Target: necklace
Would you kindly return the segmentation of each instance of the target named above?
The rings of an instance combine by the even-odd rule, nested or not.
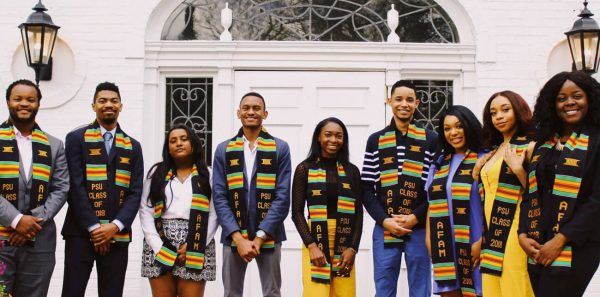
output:
[[[558,141],[557,141],[554,147],[554,149],[558,151],[562,151],[564,147],[564,145],[560,140]]]

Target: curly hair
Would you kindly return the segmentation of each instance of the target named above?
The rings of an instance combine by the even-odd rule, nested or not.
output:
[[[588,111],[584,119],[584,125],[600,127],[600,85],[594,78],[582,71],[575,71],[573,72],[562,72],[555,75],[547,81],[540,91],[537,98],[534,109],[534,124],[537,131],[536,137],[536,141],[543,142],[549,139],[558,133],[562,133],[563,127],[563,123],[559,118],[556,111],[556,100],[564,83],[568,80],[574,83],[585,92],[588,102]]]
[[[38,85],[37,85],[31,81],[26,79],[20,79],[15,81],[9,85],[6,91],[6,101],[9,101],[12,90],[18,85],[24,85],[29,86],[35,88],[37,94],[38,100],[38,101],[42,99],[42,96],[41,91]]]
[[[120,93],[119,88],[115,83],[109,82],[103,82],[99,84],[98,84],[95,90],[94,96],[92,102],[93,103],[97,102],[96,101],[96,97],[100,91],[112,91],[116,93],[120,100],[121,96]]]
[[[503,142],[503,136],[501,132],[496,129],[492,122],[492,118],[490,109],[491,103],[496,97],[501,96],[508,99],[512,106],[516,121],[517,128],[515,135],[532,137],[534,133],[532,115],[531,110],[525,100],[518,94],[509,90],[502,91],[492,94],[485,105],[483,112],[483,126],[482,131],[484,147],[486,149],[491,149]]]
[[[482,136],[481,138],[482,131],[481,124],[472,111],[465,107],[460,105],[455,105],[448,108],[441,117],[442,122],[438,127],[438,139],[442,146],[444,153],[455,153],[455,149],[448,142],[445,136],[443,122],[446,116],[456,116],[464,129],[465,141],[467,149],[476,152],[480,152],[482,149]]]

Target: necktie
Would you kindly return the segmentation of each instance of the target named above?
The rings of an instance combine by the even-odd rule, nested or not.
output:
[[[111,147],[113,135],[109,132],[105,132],[105,133],[103,136],[107,154],[108,156],[110,153]]]

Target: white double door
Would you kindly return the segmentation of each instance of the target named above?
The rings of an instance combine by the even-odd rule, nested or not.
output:
[[[234,81],[234,97],[236,107],[243,94],[252,91],[257,92],[264,96],[269,117],[264,121],[264,125],[271,134],[288,142],[291,152],[293,170],[305,158],[309,151],[312,134],[317,123],[328,117],[337,117],[345,123],[349,131],[350,156],[352,162],[361,169],[366,141],[370,134],[384,127],[386,123],[385,114],[385,72],[336,72],[314,71],[236,71]],[[301,275],[301,252],[302,242],[290,217],[284,221],[288,240],[282,245],[282,296],[301,296],[302,288]],[[363,238],[356,262],[357,268],[357,296],[374,296],[374,290],[371,248],[371,237],[373,222],[365,212]],[[255,263],[248,266],[245,283],[245,296],[262,296],[259,275]],[[238,120],[230,134],[234,134],[240,126]]]

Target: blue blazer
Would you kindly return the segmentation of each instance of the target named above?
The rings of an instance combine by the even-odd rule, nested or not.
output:
[[[67,133],[65,142],[66,156],[70,179],[70,188],[68,198],[68,211],[61,234],[66,237],[71,236],[89,236],[88,228],[100,222],[92,209],[86,188],[85,169],[85,150],[84,133],[87,128],[87,125]],[[142,151],[139,142],[131,138],[132,143],[131,174],[130,186],[122,206],[118,207],[119,201],[115,186],[116,157],[115,140],[113,142],[109,157],[104,154],[107,162],[108,188],[109,197],[105,201],[109,220],[118,219],[124,226],[125,230],[131,230],[131,225],[139,209],[142,190],[144,173]]]
[[[291,160],[288,143],[275,137],[278,168],[275,195],[267,215],[259,225],[256,219],[257,206],[256,195],[256,163],[254,164],[252,178],[250,186],[246,182],[246,175],[244,167],[244,177],[246,201],[249,201],[248,210],[248,234],[250,239],[253,239],[257,230],[261,229],[274,238],[275,242],[280,242],[286,240],[285,229],[283,223],[289,212],[290,200]],[[231,239],[230,235],[240,229],[229,203],[228,198],[227,184],[225,166],[226,168],[226,147],[229,140],[219,143],[214,155],[213,166],[213,181],[212,190],[214,207],[217,213],[219,223],[222,227],[221,243],[227,245],[231,245]]]

